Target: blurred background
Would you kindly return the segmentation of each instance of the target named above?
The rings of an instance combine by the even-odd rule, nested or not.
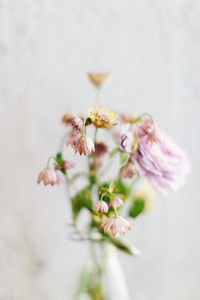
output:
[[[0,300],[56,300],[72,299],[80,272],[88,254],[87,243],[69,241],[67,222],[71,220],[69,200],[64,186],[44,188],[36,184],[38,173],[45,165],[48,156],[55,153],[60,145],[65,129],[61,122],[62,116],[70,106],[81,112],[87,111],[88,107],[94,102],[95,92],[86,75],[87,72],[110,72],[114,75],[111,83],[102,90],[101,103],[118,110],[140,113],[149,112],[154,116],[162,129],[170,135],[187,151],[192,167],[185,186],[176,193],[171,193],[169,197],[157,197],[151,211],[132,222],[133,229],[127,236],[141,251],[141,257],[134,258],[124,254],[119,254],[133,300],[196,300],[200,299],[199,280],[200,276],[199,195],[200,137],[199,133],[200,61],[200,4],[198,0],[139,0],[84,0],[37,0],[33,1],[21,0],[0,0],[0,93],[1,129],[0,225]]]

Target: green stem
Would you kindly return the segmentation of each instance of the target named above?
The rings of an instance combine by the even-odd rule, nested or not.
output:
[[[56,161],[54,162],[57,162],[56,158],[54,156],[50,156],[47,163],[47,167],[49,170],[50,166],[50,162],[52,158],[53,159]]]
[[[94,140],[94,144],[96,147],[97,137],[97,132],[98,128],[96,127],[95,126]],[[96,152],[94,152],[94,160],[95,172],[96,174]]]
[[[113,202],[113,200],[111,200],[111,203],[115,213],[115,217],[118,218],[119,215],[118,214],[117,210],[114,205]]]
[[[98,190],[98,184],[99,186],[98,181],[99,181],[98,179],[96,165],[97,161],[96,152],[95,152],[89,157],[88,158],[89,168],[90,172],[92,170],[94,172],[92,176],[89,173],[90,188],[95,184],[97,187]],[[97,134],[98,128],[95,127],[94,138],[94,145],[96,145],[97,139]],[[94,167],[91,168],[90,165],[90,158],[93,158],[94,162]]]
[[[85,137],[86,135],[86,129],[85,125],[86,119],[82,118],[83,123],[82,126],[82,137]]]

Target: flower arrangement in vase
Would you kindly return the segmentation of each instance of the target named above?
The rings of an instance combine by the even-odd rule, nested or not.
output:
[[[93,260],[93,266],[84,270],[81,278],[77,296],[86,295],[92,300],[117,299],[111,296],[106,288],[105,279],[107,264],[106,253],[108,253],[108,245],[132,255],[139,255],[139,250],[129,244],[122,236],[132,228],[133,219],[137,217],[148,209],[153,189],[161,194],[167,195],[170,190],[176,190],[182,185],[189,170],[189,164],[184,151],[162,132],[158,128],[156,122],[150,114],[146,113],[136,116],[127,113],[119,114],[107,107],[103,107],[98,102],[97,106],[91,106],[85,116],[68,112],[64,115],[62,120],[67,132],[65,143],[66,147],[72,147],[75,154],[87,158],[88,164],[87,170],[80,170],[72,176],[71,173],[75,165],[60,151],[54,156],[49,157],[46,168],[39,173],[38,183],[42,182],[46,185],[57,185],[62,184],[63,178],[70,189],[76,186],[76,180],[82,176],[86,177],[87,183],[83,188],[73,193],[70,197],[74,230],[79,233],[81,239],[89,241]],[[102,87],[111,78],[109,73],[103,74],[88,74],[89,79],[95,86],[97,93],[97,101],[99,102],[99,92]],[[77,226],[77,221],[83,209],[89,212],[88,221],[84,229],[80,230]],[[117,170],[113,171],[112,178],[105,180],[105,173],[111,169],[106,164],[118,158]],[[142,192],[137,190],[138,181],[145,177],[151,187],[146,188]],[[99,130],[103,135],[105,131],[109,138],[98,139]],[[88,135],[88,128],[94,131]],[[124,299],[128,296],[119,297],[119,290],[118,299]],[[109,150],[111,139],[113,144]],[[97,251],[98,246],[101,250]]]

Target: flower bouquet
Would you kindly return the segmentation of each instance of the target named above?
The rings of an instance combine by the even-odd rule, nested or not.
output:
[[[65,143],[66,147],[72,147],[75,155],[82,156],[83,160],[87,160],[87,169],[73,173],[75,163],[70,160],[60,151],[54,156],[49,157],[46,168],[39,173],[38,184],[43,181],[45,185],[60,185],[64,180],[71,192],[70,196],[74,233],[74,238],[89,241],[92,263],[83,270],[77,292],[77,298],[87,295],[88,299],[98,300],[113,299],[127,299],[128,297],[123,286],[116,284],[114,288],[119,290],[115,296],[109,291],[107,273],[108,269],[109,255],[114,257],[114,252],[109,250],[115,248],[131,255],[139,255],[139,250],[131,245],[122,237],[132,226],[134,219],[146,211],[150,205],[149,201],[152,196],[152,189],[161,194],[167,195],[170,190],[176,190],[183,184],[185,177],[189,170],[189,164],[185,154],[172,140],[159,130],[155,121],[150,114],[146,113],[136,116],[129,114],[118,114],[107,107],[102,107],[99,103],[99,93],[101,88],[110,78],[110,74],[105,74],[89,74],[89,79],[94,85],[97,92],[97,105],[89,108],[88,112],[84,115],[68,112],[64,115],[62,120],[67,132]],[[77,221],[83,210],[88,210],[88,220],[84,228],[79,228]],[[82,176],[86,181],[85,185],[78,189],[76,183]],[[114,270],[115,276],[121,276],[119,269]],[[145,177],[146,182],[142,189],[138,181],[144,182]],[[112,162],[116,165],[111,167]]]

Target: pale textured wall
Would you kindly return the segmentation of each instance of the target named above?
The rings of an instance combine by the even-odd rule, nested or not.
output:
[[[103,0],[99,1],[95,0],[23,0],[0,0],[0,90],[1,128],[0,233],[1,237],[0,250],[0,300],[7,300],[57,300],[71,299],[80,269],[88,252],[84,244],[71,242],[67,238],[68,230],[64,222],[69,218],[69,207],[64,187],[44,188],[35,184],[38,171],[44,166],[47,156],[56,151],[64,130],[59,120],[69,104],[82,111],[92,103],[94,91],[88,82],[85,73],[89,70],[110,70],[113,74],[113,79],[110,85],[102,91],[103,103],[118,109],[125,109],[140,112],[147,111],[156,117],[160,125],[186,149],[192,162],[192,172],[185,187],[168,198],[157,200],[152,211],[134,222],[132,231],[128,236],[142,252],[141,256],[135,259],[122,255],[121,260],[125,269],[133,299],[140,300],[197,300],[200,296],[199,280],[200,274],[200,246],[199,229],[200,221],[199,185],[200,138],[199,134],[200,58],[200,4],[198,0]]]

